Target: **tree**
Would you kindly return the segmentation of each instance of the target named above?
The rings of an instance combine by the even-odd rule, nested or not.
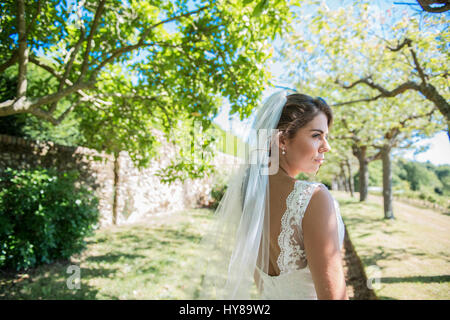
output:
[[[423,11],[433,13],[442,13],[447,11],[450,10],[450,2],[447,0],[417,0],[417,4],[413,3],[394,2],[394,4],[401,5],[407,5],[411,6],[413,5],[420,6]]]
[[[373,95],[374,88],[370,86],[356,86],[352,79],[357,78],[362,79],[369,78],[380,83],[386,82],[399,87],[405,82],[412,83],[406,78],[417,76],[411,73],[410,65],[401,59],[391,50],[386,49],[386,35],[382,32],[393,23],[384,23],[382,14],[377,15],[375,10],[366,3],[356,4],[350,8],[331,10],[322,3],[313,16],[299,16],[296,32],[289,38],[288,43],[283,49],[283,54],[293,67],[291,75],[297,82],[297,87],[326,98],[333,107],[336,119],[336,139],[348,139],[352,141],[351,148],[359,163],[360,201],[367,200],[368,174],[368,163],[383,158],[385,210],[385,218],[393,217],[392,208],[392,195],[390,177],[390,152],[394,147],[407,147],[412,145],[412,137],[429,136],[442,129],[443,117],[432,116],[438,105],[433,99],[425,99],[414,91],[402,90],[387,101],[377,98],[359,98]],[[439,57],[442,44],[439,40],[432,40],[439,29],[433,29],[434,33],[423,36],[432,43],[427,44],[421,54],[432,59]],[[409,37],[418,26],[418,22],[402,26]],[[444,82],[431,76],[427,77],[434,83],[433,87],[445,90]],[[438,62],[433,60],[427,64],[427,70],[440,71]],[[353,84],[347,85],[338,79],[344,79]],[[353,90],[346,90],[351,86]]]
[[[406,117],[399,115],[400,121],[393,126],[387,129],[384,134],[384,138],[378,146],[375,142],[372,146],[379,150],[382,162],[383,182],[384,217],[387,219],[394,219],[393,205],[392,200],[393,200],[392,183],[392,169],[391,152],[395,147],[399,147],[402,143],[402,142],[410,140],[413,131],[418,129],[424,131],[429,128],[429,122],[431,122],[431,117],[436,110],[436,108],[431,108],[431,111],[423,115],[410,115]],[[411,143],[401,148],[408,148],[413,144]]]
[[[399,178],[401,178],[409,183],[411,190],[416,191],[429,191],[435,192],[434,188],[441,188],[443,184],[433,170],[428,169],[425,164],[414,161],[399,161],[398,164],[403,171]]]
[[[441,13],[450,10],[450,2],[447,0],[417,0],[417,1],[423,10],[428,12],[435,13]]]
[[[150,127],[162,128],[169,139],[177,119],[199,120],[207,127],[225,98],[230,101],[232,113],[239,113],[241,117],[247,116],[256,105],[269,76],[263,65],[270,55],[268,40],[288,29],[290,16],[290,3],[286,0],[252,2],[215,0],[195,2],[185,0],[125,1],[112,0],[62,1],[9,1],[0,3],[1,28],[0,43],[0,72],[17,65],[16,93],[14,98],[0,102],[0,116],[28,113],[39,119],[57,125],[70,114],[74,112],[80,120],[87,146],[113,153],[126,149],[138,165],[146,165],[154,151],[154,138],[150,133]],[[49,92],[33,95],[29,91],[27,78],[30,65],[34,65],[46,71],[55,81],[47,88]]]
[[[447,60],[447,50],[450,32],[445,27],[445,17],[424,16],[422,23],[418,18],[405,15],[401,20],[394,21],[390,30],[392,34],[385,33],[377,35],[378,41],[373,37],[381,49],[381,56],[376,63],[385,67],[377,68],[365,67],[360,74],[365,74],[354,81],[350,80],[343,82],[337,77],[335,81],[344,88],[350,90],[359,85],[366,85],[379,94],[336,104],[341,105],[362,102],[367,102],[385,98],[390,98],[400,95],[406,91],[416,91],[425,99],[432,102],[446,119],[447,123],[447,132],[450,139],[450,105],[448,101],[450,97],[448,87],[449,72],[446,65],[441,62]],[[378,19],[383,24],[382,16],[368,16],[368,5],[362,9],[366,21]],[[395,71],[401,80],[386,78],[385,74],[390,72],[391,66],[395,66]],[[362,34],[370,35],[370,31],[365,32],[360,28]]]

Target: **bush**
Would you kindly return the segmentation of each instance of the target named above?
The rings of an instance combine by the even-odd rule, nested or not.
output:
[[[98,200],[85,188],[77,185],[78,175],[76,171],[58,173],[54,170],[41,169],[27,170],[15,170],[9,168],[0,172],[0,268],[18,270],[31,267],[61,259],[68,259],[72,254],[79,253],[84,249],[86,244],[83,239],[91,234],[99,218],[99,213],[97,208]]]
[[[225,184],[216,184],[218,185],[214,185],[211,191],[211,196],[213,199],[213,200],[210,204],[210,208],[217,209],[217,208],[227,189],[227,185]]]

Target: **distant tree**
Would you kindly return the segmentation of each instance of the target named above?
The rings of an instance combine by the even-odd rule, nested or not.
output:
[[[442,189],[442,183],[436,175],[433,170],[426,169],[428,165],[414,161],[400,161],[399,164],[403,169],[401,177],[409,182],[412,191],[430,191],[435,192],[434,189],[438,188]]]

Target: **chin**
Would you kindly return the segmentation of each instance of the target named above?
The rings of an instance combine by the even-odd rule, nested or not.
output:
[[[317,172],[318,168],[314,167],[312,168],[311,168],[308,170],[301,171],[308,174],[315,174]]]

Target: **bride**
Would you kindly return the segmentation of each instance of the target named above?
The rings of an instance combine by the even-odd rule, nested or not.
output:
[[[306,95],[297,93],[289,94],[284,90],[270,96],[258,110],[247,140],[250,149],[243,163],[233,170],[227,189],[215,213],[213,226],[203,239],[201,244],[203,261],[198,264],[202,279],[194,297],[198,299],[348,299],[342,263],[341,251],[344,234],[344,228],[338,205],[326,187],[321,183],[296,180],[295,176],[300,173],[317,173],[330,147],[327,140],[329,128],[333,119],[331,109],[322,98],[315,99]]]

